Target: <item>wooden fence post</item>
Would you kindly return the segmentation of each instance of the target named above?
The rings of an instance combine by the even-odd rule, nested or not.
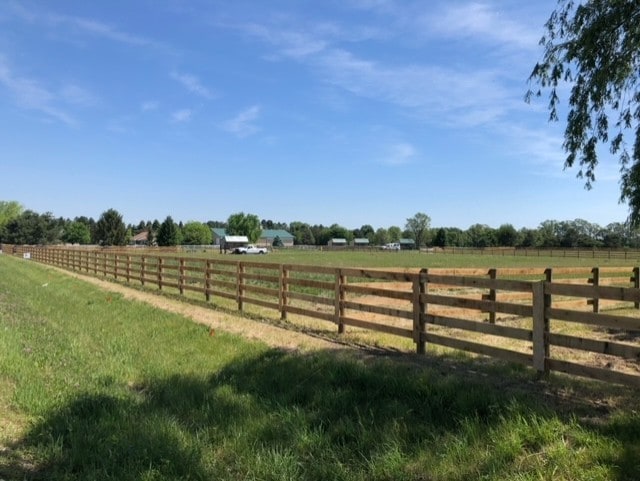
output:
[[[157,273],[158,289],[162,291],[163,283],[163,267],[164,261],[163,257],[159,256],[157,258]]]
[[[424,338],[424,334],[426,331],[426,325],[425,318],[427,306],[422,299],[422,295],[427,292],[428,284],[428,269],[421,269],[419,273],[413,278],[413,337],[416,344],[416,350],[417,354],[426,354],[426,342]]]
[[[185,259],[180,257],[179,262],[178,283],[179,287],[179,291],[180,295],[184,295],[185,274],[184,276],[185,270]]]
[[[287,296],[289,288],[288,280],[289,276],[289,271],[285,265],[280,265],[279,286],[279,307],[281,316],[281,320],[287,320],[287,306],[288,298]]]
[[[210,302],[211,298],[210,292],[211,284],[211,277],[210,268],[211,262],[210,260],[206,260],[205,267],[205,296],[206,302]]]
[[[140,277],[140,280],[141,286],[145,286],[145,278],[146,262],[146,258],[143,254],[141,257]]]
[[[237,302],[238,310],[243,312],[244,281],[245,266],[243,262],[238,262],[237,267]]]
[[[335,284],[334,305],[335,309],[334,314],[334,321],[338,327],[338,334],[344,334],[345,328],[342,318],[345,312],[344,303],[346,294],[344,289],[342,287],[347,281],[347,277],[343,275],[341,269],[337,268],[335,272]]]
[[[640,288],[640,267],[634,267],[633,270],[633,276],[630,280],[633,284],[634,289],[635,288]],[[640,309],[640,302],[636,302],[635,301],[634,306],[636,309]],[[626,256],[626,252],[625,250],[625,254]]]
[[[114,277],[117,281],[118,277],[118,272],[119,256],[118,254],[114,254]]]
[[[540,377],[546,377],[549,371],[547,360],[549,356],[549,345],[548,341],[549,323],[545,313],[547,307],[546,303],[547,299],[545,292],[546,281],[532,282],[532,290],[533,300],[532,298],[533,310],[532,340],[533,354],[533,366]]]
[[[127,283],[130,283],[131,269],[131,255],[127,255],[126,258],[126,277]]]
[[[592,284],[596,287],[599,285],[600,275],[599,267],[595,267],[591,269],[592,277],[588,279],[588,283]],[[587,304],[593,306],[593,312],[598,314],[599,310],[599,298],[595,296],[595,298],[587,300]]]
[[[488,300],[494,303],[489,312],[489,323],[495,324],[496,318],[495,304],[497,297],[495,288],[491,288],[489,292]],[[497,269],[493,268],[488,271],[489,279],[495,280],[497,277]]]
[[[99,256],[97,251],[94,251],[93,254],[93,259],[94,275],[97,275],[98,271],[98,258]]]

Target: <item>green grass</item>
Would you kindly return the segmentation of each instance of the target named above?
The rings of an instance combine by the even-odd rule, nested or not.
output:
[[[40,265],[0,256],[0,479],[85,480],[392,480],[588,480],[640,480],[640,415],[635,411],[637,392],[619,387],[558,378],[546,383],[533,383],[529,370],[478,364],[462,355],[421,360],[411,356],[400,359],[339,355],[328,351],[305,355],[279,351],[220,332],[211,338],[206,329],[176,315],[128,301]]]
[[[490,255],[465,255],[432,253],[412,251],[388,252],[379,250],[361,251],[331,251],[286,249],[274,250],[267,255],[259,256],[220,255],[217,251],[197,252],[190,254],[175,254],[180,256],[204,258],[208,257],[242,261],[267,262],[281,264],[300,264],[337,267],[351,267],[460,268],[541,267],[539,268],[554,267],[640,266],[640,258],[628,259],[604,259],[561,257],[537,257]]]

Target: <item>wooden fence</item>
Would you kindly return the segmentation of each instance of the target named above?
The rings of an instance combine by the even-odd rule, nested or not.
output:
[[[418,353],[425,353],[428,345],[439,345],[530,366],[542,374],[558,371],[606,381],[640,386],[640,294],[638,268],[550,269],[409,269],[405,270],[340,268],[215,259],[156,256],[72,248],[5,246],[5,252],[46,264],[106,278],[187,295],[204,296],[205,301],[231,300],[241,312],[249,304],[277,311],[282,319],[296,315],[333,323],[341,334],[348,328],[370,330],[410,339]]]
[[[640,260],[640,249],[609,249],[595,248],[591,249],[579,248],[525,248],[503,247],[472,248],[470,247],[446,247],[444,248],[434,248],[431,252],[448,254],[469,255],[512,256],[539,257],[573,258],[594,259],[638,260]]]

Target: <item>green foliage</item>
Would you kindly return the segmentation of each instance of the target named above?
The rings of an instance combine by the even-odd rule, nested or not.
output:
[[[272,243],[272,246],[275,247],[283,247],[283,243],[280,237],[276,235]]]
[[[429,228],[431,220],[429,216],[424,213],[417,213],[412,217],[407,219],[406,222],[405,228],[412,233],[412,237],[414,240],[418,249],[426,242],[425,234]]]
[[[241,212],[239,213],[233,214],[228,218],[226,231],[230,235],[242,235],[247,236],[250,242],[254,243],[259,239],[261,232],[261,224],[257,215],[251,214],[245,214]]]
[[[376,245],[381,246],[386,244],[389,243],[389,235],[387,229],[382,228],[378,228],[375,233],[373,237],[373,244]]]
[[[496,245],[495,232],[491,227],[483,224],[473,224],[467,231],[468,245],[472,247],[484,248],[485,247],[491,247]]]
[[[12,220],[20,216],[23,212],[23,208],[21,204],[16,201],[0,201],[0,231],[5,226]]]
[[[495,237],[498,246],[505,247],[514,247],[518,245],[519,237],[518,233],[514,226],[510,224],[503,224],[496,230]]]
[[[102,214],[96,224],[95,236],[98,244],[105,246],[121,246],[126,245],[126,227],[122,219],[122,215],[118,213],[115,209],[109,209]]]
[[[63,240],[68,243],[75,244],[81,244],[85,245],[91,243],[91,234],[88,226],[81,222],[74,221],[68,224],[65,228],[63,236]]]
[[[28,244],[32,245],[41,244],[49,244],[57,242],[61,239],[61,229],[58,223],[50,213],[40,214],[30,210],[23,211],[23,213],[7,222],[3,229],[0,229],[1,241],[12,244]]]
[[[621,167],[621,200],[629,201],[630,219],[634,224],[640,223],[640,75],[640,3],[636,0],[588,0],[581,2],[559,0],[558,5],[546,24],[546,33],[540,42],[544,49],[544,57],[533,69],[529,80],[541,87],[534,92],[531,88],[525,98],[528,102],[532,95],[540,96],[543,89],[548,90],[550,119],[557,121],[561,100],[558,94],[568,83],[571,87],[564,139],[564,148],[567,154],[564,166],[571,167],[577,162],[580,166],[578,176],[586,179],[586,187],[590,188],[596,178],[595,171],[598,161],[598,143],[608,144],[612,154],[618,155]],[[630,153],[624,138],[629,130],[634,137]]]
[[[180,244],[180,233],[178,227],[170,216],[168,216],[159,227],[157,232],[156,241],[158,246],[176,246]]]
[[[433,239],[433,245],[437,247],[445,247],[448,245],[447,242],[447,233],[445,229],[443,228],[439,228],[436,233]]]
[[[388,235],[388,242],[399,242],[402,236],[402,230],[397,226],[390,226],[387,231]]]
[[[292,222],[289,227],[291,233],[294,237],[294,245],[315,245],[316,241],[310,226],[309,224],[301,222]]]
[[[212,243],[213,239],[213,235],[211,229],[205,224],[195,221],[191,221],[186,223],[182,229],[182,244],[189,245],[208,245]]]

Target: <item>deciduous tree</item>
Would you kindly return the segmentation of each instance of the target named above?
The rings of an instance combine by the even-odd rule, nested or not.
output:
[[[596,178],[595,171],[599,158],[598,143],[608,144],[611,153],[618,156],[621,169],[621,201],[629,202],[630,220],[634,225],[640,223],[640,4],[637,0],[589,0],[578,2],[571,0],[559,0],[557,8],[546,23],[546,32],[540,42],[544,49],[544,57],[535,66],[530,77],[532,85],[525,98],[529,101],[532,95],[540,96],[543,90],[548,90],[550,119],[557,122],[561,100],[559,92],[567,83],[571,88],[563,145],[566,155],[565,166],[579,165],[578,177],[586,179],[585,187],[590,188]],[[631,143],[624,140],[630,131],[632,136]]]
[[[416,244],[416,248],[420,249],[420,247],[426,240],[424,238],[426,232],[429,228],[431,220],[427,214],[419,212],[412,217],[407,219],[406,222],[405,228],[413,234],[413,238]]]
[[[259,239],[261,232],[261,225],[260,220],[257,215],[251,214],[245,214],[241,212],[239,213],[233,214],[228,218],[227,225],[227,233],[230,235],[242,235],[247,236],[250,242],[255,242]]]
[[[211,229],[205,224],[195,221],[190,221],[185,224],[182,230],[182,243],[188,245],[208,245],[212,243],[213,237]]]

